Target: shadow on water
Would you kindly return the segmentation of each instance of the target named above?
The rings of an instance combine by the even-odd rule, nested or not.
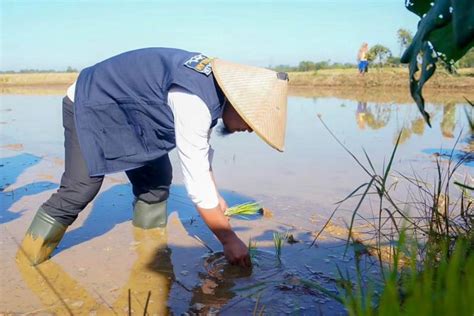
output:
[[[10,207],[16,202],[25,196],[35,195],[36,194],[53,189],[58,185],[54,183],[45,181],[39,182],[35,182],[21,186],[12,190],[6,190],[8,186],[15,183],[20,175],[29,168],[39,163],[43,158],[29,154],[24,153],[22,154],[10,157],[4,157],[0,158],[0,169],[1,173],[0,184],[0,225],[14,220],[21,217],[25,210],[22,210],[14,212],[10,211]]]
[[[57,251],[60,252],[92,239],[103,235],[110,231],[117,225],[131,220],[133,211],[132,204],[133,199],[132,188],[130,184],[122,184],[114,186],[98,195],[94,200],[93,208],[81,226],[66,233]],[[191,201],[187,196],[185,187],[181,185],[172,185],[170,195],[168,202],[168,214],[176,210],[179,216],[181,221],[193,221],[197,213]],[[229,205],[238,204],[250,201],[251,198],[234,192],[226,191],[220,191],[221,195],[225,198]],[[195,233],[193,226],[190,226],[190,233]]]

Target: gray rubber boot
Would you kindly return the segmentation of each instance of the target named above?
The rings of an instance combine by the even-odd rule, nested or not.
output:
[[[143,201],[137,199],[134,201],[133,222],[132,220],[133,226],[144,229],[161,228],[166,227],[167,221],[167,200],[153,204],[149,204]]]
[[[39,208],[29,228],[26,233],[19,250],[26,256],[32,265],[36,265],[46,261],[57,246],[66,232],[67,226],[60,223],[48,214],[41,208]]]

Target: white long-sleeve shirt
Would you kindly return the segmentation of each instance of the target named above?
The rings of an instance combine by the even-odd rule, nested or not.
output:
[[[208,108],[202,99],[181,87],[176,86],[171,88],[168,94],[168,103],[173,113],[174,117],[176,144],[181,167],[183,173],[184,183],[190,198],[199,208],[215,208],[218,204],[218,193],[211,175],[211,167],[213,150],[209,143],[210,134],[211,116]],[[67,89],[67,96],[74,102],[75,83]]]

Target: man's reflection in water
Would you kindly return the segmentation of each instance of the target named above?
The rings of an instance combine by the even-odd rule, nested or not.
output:
[[[366,124],[367,106],[367,102],[359,101],[358,102],[356,113],[356,121],[359,128],[360,129],[364,129],[366,128]]]
[[[363,101],[358,101],[358,104],[356,112],[356,121],[358,125],[359,129],[364,129],[368,127],[373,130],[377,130],[386,127],[390,119],[391,113],[391,106],[388,104],[375,104],[371,107],[367,105],[367,102]]]
[[[133,266],[127,283],[123,286],[117,299],[111,306],[106,306],[101,302],[97,302],[94,297],[64,271],[60,266],[49,260],[37,266],[32,266],[28,259],[20,249],[17,255],[16,263],[28,287],[37,295],[48,311],[59,315],[70,314],[76,315],[95,312],[101,315],[118,314],[128,314],[130,304],[132,313],[142,315],[145,309],[148,293],[151,293],[147,307],[148,315],[169,315],[168,297],[174,276],[171,260],[171,252],[167,245],[167,236],[166,229],[159,228],[147,230],[133,228],[136,245],[137,259]],[[131,301],[129,305],[129,289]]]

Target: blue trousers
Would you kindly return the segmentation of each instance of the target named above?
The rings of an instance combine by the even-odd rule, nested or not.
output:
[[[74,119],[74,103],[66,96],[63,100],[62,110],[63,116],[65,159],[65,170],[61,178],[60,188],[42,205],[44,211],[61,223],[68,226],[72,224],[82,210],[92,201],[99,191],[105,176],[100,176],[90,177],[85,160],[80,149]],[[139,168],[126,171],[127,176],[132,184],[133,192],[136,198],[150,204],[157,203],[166,200],[169,195],[169,190],[172,180],[172,167],[168,155],[165,155],[153,161],[148,162],[143,166]]]

